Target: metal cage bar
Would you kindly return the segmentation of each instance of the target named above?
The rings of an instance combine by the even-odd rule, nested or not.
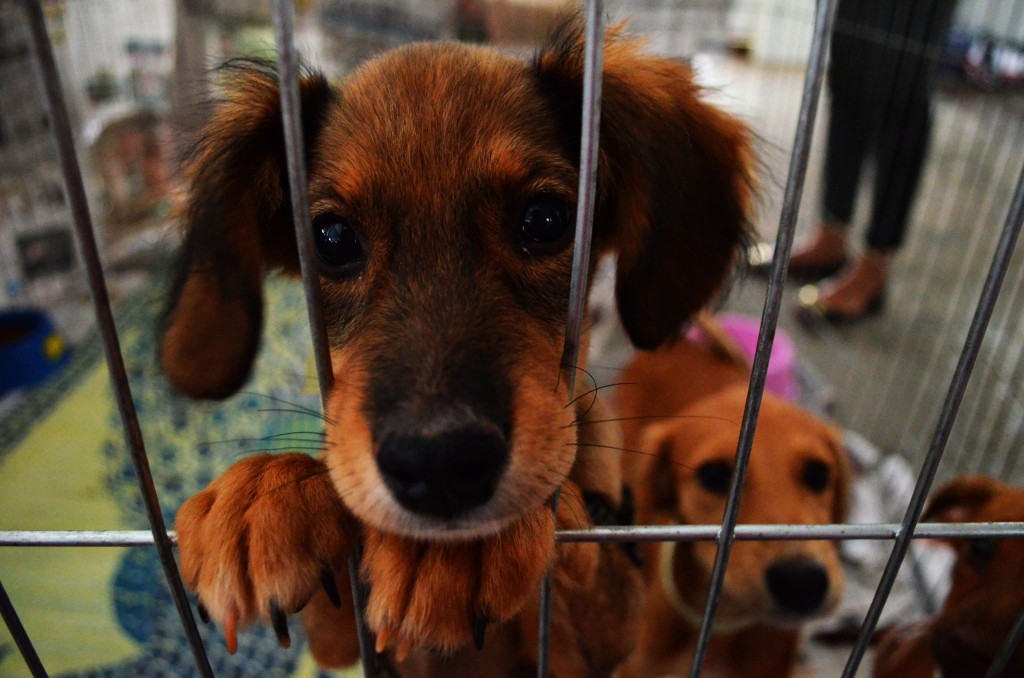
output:
[[[568,316],[560,370],[565,372],[569,401],[574,397],[581,337],[586,304],[597,177],[604,41],[604,0],[588,0],[586,12],[584,65],[579,181],[577,198],[575,236]],[[549,671],[553,572],[549,570],[541,585],[540,602],[537,676],[547,678]],[[557,513],[561,487],[552,500],[552,509],[557,526]]]
[[[334,379],[323,311],[322,298],[312,231],[308,197],[308,180],[303,136],[300,95],[300,65],[294,42],[294,6],[290,0],[274,0],[273,5],[273,21],[277,47],[281,105],[284,132],[290,201],[298,249],[300,268],[304,289],[322,405],[326,415],[327,403]],[[372,678],[378,674],[374,638],[365,621],[366,587],[362,585],[359,573],[361,550],[357,544],[347,562],[363,672],[367,678]]]
[[[740,432],[731,484],[720,532],[717,537],[718,548],[711,576],[707,600],[690,671],[691,678],[699,677],[711,635],[714,618],[724,581],[739,513],[739,506],[767,375],[768,365],[781,306],[783,287],[793,242],[797,217],[809,160],[812,136],[825,70],[825,59],[829,39],[833,29],[839,0],[828,0],[817,4],[814,30],[785,191],[776,244]]]
[[[201,675],[212,677],[213,673],[178,570],[149,465],[142,433],[133,401],[97,247],[81,173],[75,151],[72,131],[40,0],[26,0],[23,4],[30,31],[32,48],[40,74],[53,136],[58,152],[66,193],[81,256],[86,272],[108,368],[127,444],[138,480],[155,545],[186,636]]]
[[[903,526],[897,538],[854,647],[843,673],[843,678],[853,678],[862,659],[907,551],[957,416],[968,383],[1011,260],[1024,218],[1024,168],[1022,168],[1011,204],[967,336],[936,425],[933,437],[919,475],[903,521]]]
[[[604,42],[604,29],[603,0],[589,0],[586,15],[585,51],[579,180],[573,261],[568,317],[561,366],[566,371],[569,399],[573,398],[587,294],[598,164]]]
[[[868,524],[747,524],[736,525],[735,540],[742,541],[790,540],[810,540],[844,541],[867,540],[896,540],[903,526],[899,523],[872,523]],[[701,525],[611,526],[577,530],[556,531],[556,541],[566,543],[590,542],[595,543],[640,542],[681,542],[714,541],[722,527],[718,524]],[[52,531],[48,530],[0,531],[0,547],[136,547],[153,545],[153,537],[150,531],[98,530]],[[1024,538],[1024,522],[995,522],[991,523],[919,523],[912,539]],[[177,543],[177,535],[172,531],[167,534],[173,543]]]
[[[0,580],[0,613],[17,647],[31,674],[36,678],[47,678],[48,674],[37,653],[26,630],[21,622],[16,610]]]

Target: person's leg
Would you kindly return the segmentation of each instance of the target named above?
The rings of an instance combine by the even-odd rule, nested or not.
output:
[[[859,0],[841,0],[837,13],[836,24],[831,43],[828,86],[830,101],[826,142],[822,205],[822,222],[836,227],[845,226],[851,222],[870,132],[868,84],[864,70],[864,60],[871,57],[874,47],[865,40],[861,30],[868,19],[871,8]]]
[[[871,114],[876,166],[872,213],[866,238],[868,248],[843,274],[822,291],[819,304],[833,318],[852,320],[880,307],[888,279],[892,255],[902,241],[926,156],[931,123],[930,112],[931,82],[956,0],[914,0],[901,3],[879,35],[887,41],[875,74],[876,92]]]
[[[869,82],[870,75],[864,64],[878,60],[878,46],[867,39],[865,27],[878,20],[873,17],[879,0],[840,0],[835,29],[832,37],[828,78],[829,103],[820,222],[814,231],[795,248],[790,261],[790,272],[795,278],[818,279],[837,273],[847,260],[847,232],[853,219],[855,203],[871,131]]]
[[[874,184],[874,204],[866,239],[869,250],[892,253],[902,244],[926,158],[931,129],[931,97],[934,76],[956,4],[956,0],[915,0],[915,10],[906,26],[903,52],[893,66],[891,103],[881,113],[878,124],[877,166]]]

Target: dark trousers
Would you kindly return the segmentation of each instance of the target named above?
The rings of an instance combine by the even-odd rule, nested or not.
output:
[[[835,31],[832,38],[829,83],[831,101],[825,165],[824,216],[829,222],[851,223],[857,191],[866,156],[871,155],[875,161],[873,208],[867,233],[867,245],[877,251],[891,251],[901,245],[927,151],[931,125],[930,101],[935,72],[957,0],[840,0]]]

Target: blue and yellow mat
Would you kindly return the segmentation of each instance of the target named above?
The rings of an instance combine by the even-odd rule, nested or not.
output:
[[[171,393],[155,363],[155,327],[160,308],[159,295],[148,294],[131,300],[117,314],[124,355],[165,520],[171,525],[178,506],[240,457],[258,450],[286,450],[273,436],[299,431],[319,431],[319,419],[300,411],[304,407],[320,409],[310,358],[310,341],[301,288],[290,281],[272,280],[267,286],[267,328],[254,376],[244,392],[220,404],[195,404]],[[152,548],[0,548],[0,577],[51,676],[179,678],[197,673],[156,554]],[[99,341],[94,336],[79,347],[67,368],[28,395],[0,423],[0,530],[94,530],[149,529],[140,492],[124,439]],[[305,648],[298,623],[293,625],[293,648],[281,649],[269,627],[259,625],[241,634],[238,654],[229,657],[217,628],[201,628],[216,676],[322,677]],[[0,676],[11,678],[30,675],[5,626],[0,625]]]

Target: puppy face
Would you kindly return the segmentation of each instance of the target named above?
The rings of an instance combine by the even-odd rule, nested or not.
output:
[[[569,22],[533,62],[524,62],[489,50],[452,44],[410,46],[368,62],[335,90],[316,74],[302,79],[312,224],[336,385],[329,399],[326,456],[337,491],[357,516],[380,529],[411,535],[465,538],[493,532],[544,502],[566,476],[575,458],[575,415],[560,363],[571,271],[582,69],[580,26]],[[634,44],[611,36],[607,48],[595,254],[618,253],[618,303],[635,344],[654,347],[677,333],[682,322],[716,290],[742,240],[747,199],[747,131],[735,121],[700,102],[684,66],[641,55]],[[230,75],[227,101],[217,109],[190,168],[193,194],[185,215],[190,229],[160,355],[171,382],[191,396],[222,397],[236,390],[248,375],[260,334],[260,278],[268,268],[297,271],[285,186],[276,84],[272,73],[246,68]]]
[[[814,524],[843,522],[849,482],[848,466],[835,432],[813,416],[766,393],[761,406],[738,522],[760,524]],[[637,499],[660,513],[670,513],[676,521],[687,524],[719,524],[723,517],[746,395],[746,385],[737,385],[700,401],[681,414],[683,418],[651,429],[646,435],[642,449],[656,453],[648,478],[648,488],[655,488],[652,496]],[[737,625],[753,622],[790,626],[831,610],[841,598],[844,579],[835,544],[823,541],[799,542],[742,541],[733,545],[717,619],[721,623]],[[677,588],[686,603],[699,611],[706,603],[706,588],[716,555],[714,542],[679,544],[671,565]]]
[[[984,675],[1024,607],[1024,589],[1019,585],[1024,572],[1024,542],[1017,539],[981,539],[949,540],[957,555],[952,575],[952,587],[940,613],[933,623],[933,653],[945,676],[956,678]],[[1024,522],[1024,491],[982,476],[967,476],[958,479],[939,490],[932,498],[922,520],[949,522]],[[1004,675],[1024,675],[1024,647],[1018,646]]]

